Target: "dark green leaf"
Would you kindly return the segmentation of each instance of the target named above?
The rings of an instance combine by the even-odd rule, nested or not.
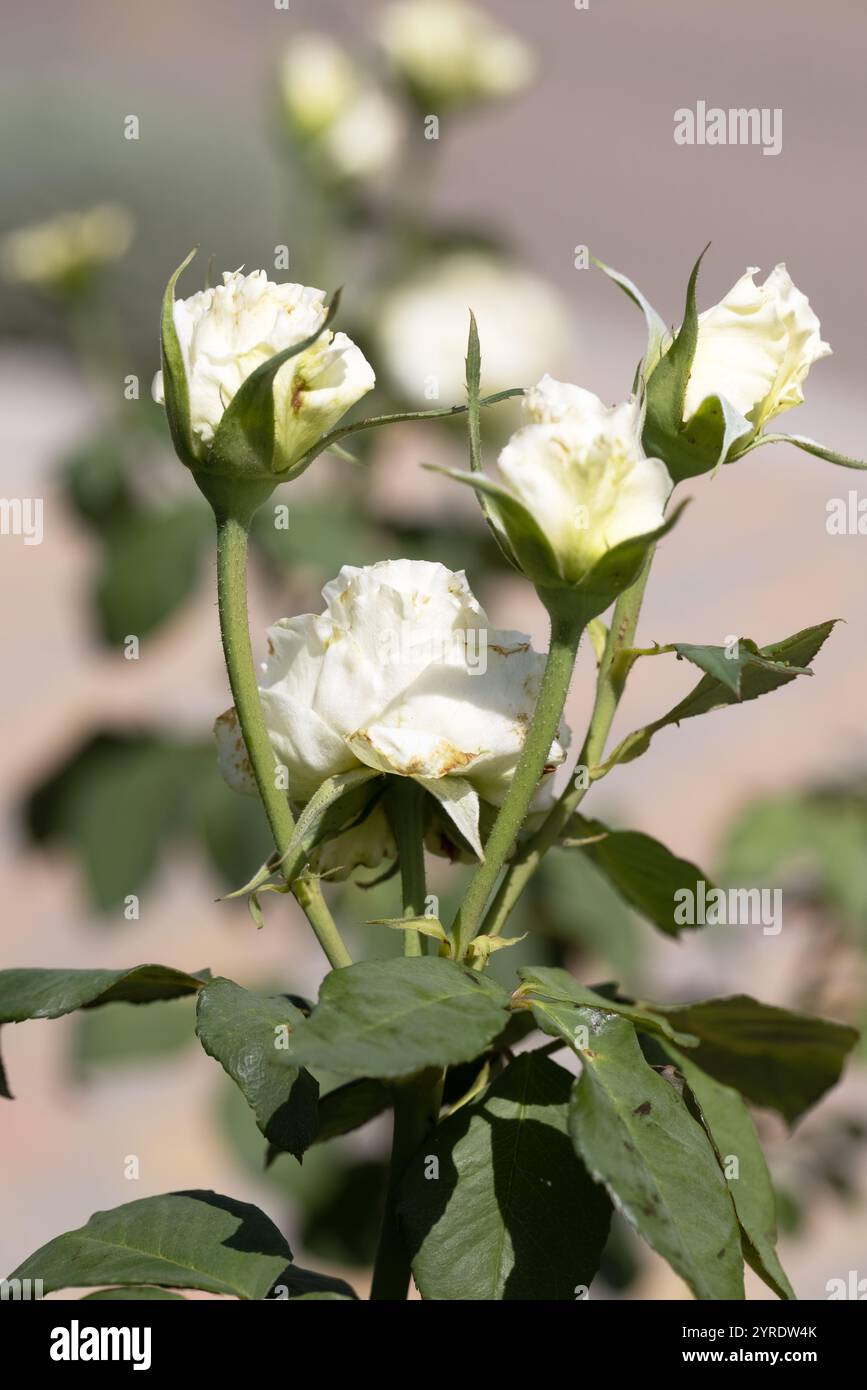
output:
[[[574,839],[577,849],[598,867],[612,885],[629,904],[667,934],[677,936],[686,926],[675,921],[676,892],[686,889],[697,894],[699,882],[704,882],[707,891],[714,887],[706,875],[693,863],[678,858],[657,840],[640,832],[611,830],[600,822],[573,815],[562,842],[567,848]],[[585,840],[595,840],[595,843],[580,844]]]
[[[585,1012],[590,1045],[580,1053],[585,1066],[574,1090],[569,1127],[577,1151],[596,1180],[604,1183],[617,1207],[654,1250],[666,1260],[701,1300],[744,1299],[743,1272],[738,1222],[717,1158],[702,1127],[694,1120],[674,1088],[645,1062],[631,1024],[623,1018]]]
[[[691,1053],[691,1062],[724,1084],[733,1087],[754,1103],[776,1109],[792,1124],[839,1080],[846,1057],[858,1040],[857,1030],[838,1023],[760,1003],[745,994],[679,1006],[654,1006],[678,1029],[698,1037],[699,1044]]]
[[[256,1117],[258,1127],[270,1144],[300,1159],[315,1139],[317,1124],[318,1083],[305,1069],[286,1065],[291,1053],[292,1034],[305,1015],[281,996],[265,997],[253,994],[227,979],[219,978],[205,986],[198,998],[196,1031],[205,1051],[220,1063],[245,1096]]]
[[[800,674],[813,675],[807,667],[795,668],[790,663],[768,660],[751,639],[739,638],[735,647],[705,646],[677,643],[672,645],[678,656],[689,661],[730,690],[740,700],[743,695],[743,678],[745,672],[752,670],[772,676],[779,675],[786,677]]]
[[[665,1016],[649,1007],[611,998],[581,984],[564,969],[553,967],[529,967],[521,967],[518,972],[524,987],[524,995],[534,1006],[533,1011],[539,1027],[551,1035],[562,1037],[574,1048],[576,1026],[586,1024],[586,1011],[590,1009],[616,1013],[628,1019],[641,1031],[689,1046],[695,1041],[687,1034],[678,1034]]]
[[[304,1301],[339,1301],[356,1300],[357,1296],[351,1286],[341,1279],[290,1265],[278,1279],[269,1296],[269,1300]]]
[[[392,1089],[377,1078],[359,1078],[343,1085],[322,1096],[319,1102],[318,1125],[315,1142],[322,1143],[347,1134],[366,1124],[389,1107],[392,1100]]]
[[[754,699],[789,683],[802,673],[819,651],[835,625],[835,619],[799,632],[781,642],[756,650],[767,664],[749,663],[742,672],[740,701],[728,685],[711,675],[705,675],[689,695],[664,716],[627,736],[596,772],[602,776],[618,763],[631,761],[646,752],[654,735],[662,729],[716,709]]]
[[[152,1284],[177,1288],[193,1288],[248,1299],[263,1299],[291,1261],[291,1251],[278,1229],[259,1208],[209,1191],[184,1191],[140,1199],[93,1215],[85,1226],[56,1237],[31,1255],[10,1277],[41,1279],[46,1293],[66,1288],[114,1283],[131,1285]]]
[[[413,1253],[413,1274],[424,1299],[573,1301],[591,1284],[609,1231],[610,1205],[601,1188],[596,1187],[569,1143],[568,1117],[572,1075],[548,1059],[532,1051],[517,1057],[479,1098],[440,1124],[412,1159],[401,1189],[400,1213]],[[438,1176],[430,1177],[430,1157],[438,1159]]]
[[[445,1066],[474,1059],[501,1032],[506,1022],[507,993],[488,979],[451,960],[432,958],[397,958],[379,962],[365,962],[331,972],[323,983],[317,1007],[296,1029],[294,1056],[297,1062],[351,1076],[390,1077],[405,1075],[427,1066]]]
[[[703,1121],[723,1169],[742,1231],[745,1258],[754,1270],[781,1299],[794,1299],[795,1295],[777,1255],[776,1203],[770,1176],[752,1119],[742,1097],[734,1090],[715,1081],[675,1048],[667,1046],[667,1050],[683,1075],[700,1109]],[[737,1159],[737,1170],[732,1163],[732,1159]]]
[[[208,970],[191,974],[165,966],[149,964],[122,970],[18,968],[0,971],[0,1023],[21,1021],[40,1018],[54,1019],[80,1008],[94,1007],[112,1002],[144,1003],[175,998],[197,992],[210,977]]]

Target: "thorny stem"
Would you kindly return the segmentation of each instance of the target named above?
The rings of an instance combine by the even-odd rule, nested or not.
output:
[[[246,568],[249,520],[217,513],[217,565],[220,624],[226,666],[239,724],[249,760],[278,854],[284,857],[292,841],[294,820],[287,796],[277,785],[277,766],[261,707],[250,641],[247,606]],[[337,968],[351,964],[351,958],[325,902],[317,881],[309,876],[303,876],[289,885],[307,917],[332,967]]]

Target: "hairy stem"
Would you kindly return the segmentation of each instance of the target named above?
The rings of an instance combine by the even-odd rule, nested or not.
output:
[[[578,646],[583,629],[583,623],[554,609],[551,613],[551,641],[540,692],[521,755],[506,796],[485,846],[485,858],[472,879],[452,929],[456,958],[461,960],[463,951],[478,929],[489,897],[531,805],[557,734],[573,671]]]
[[[293,838],[294,820],[286,793],[277,786],[277,766],[261,707],[249,633],[246,576],[248,524],[231,516],[217,514],[217,560],[219,613],[224,656],[238,720],[253,774],[279,856],[284,857]],[[336,968],[351,964],[351,958],[315,880],[302,877],[289,885],[305,913],[332,967]]]
[[[633,643],[652,560],[652,550],[636,582],[618,597],[598,673],[594,706],[584,743],[578,757],[577,767],[590,769],[600,761],[625,684],[617,659]],[[574,777],[539,829],[518,850],[501,883],[486,917],[483,930],[493,936],[500,934],[519,899],[545,854],[557,841],[589,788],[578,783]]]

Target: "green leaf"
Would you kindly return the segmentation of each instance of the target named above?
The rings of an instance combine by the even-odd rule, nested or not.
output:
[[[327,332],[339,306],[340,291],[336,291],[319,327],[304,339],[276,354],[263,363],[243,381],[221,418],[208,453],[208,472],[234,477],[244,474],[250,477],[274,476],[274,482],[279,481],[281,475],[274,469],[275,427],[273,392],[275,376],[287,362],[311,348]],[[284,477],[289,475],[290,469],[284,471]]]
[[[802,673],[822,647],[837,620],[831,621],[803,630],[780,642],[755,650],[765,663],[746,663],[741,675],[741,691],[740,700],[729,686],[715,676],[706,675],[685,699],[658,720],[628,735],[601,766],[592,773],[597,778],[606,774],[618,763],[629,762],[646,752],[655,734],[666,727],[720,708],[754,699],[789,683]]]
[[[602,1190],[595,1186],[569,1143],[568,1116],[572,1075],[546,1057],[530,1051],[515,1059],[480,1097],[440,1124],[412,1159],[402,1184],[399,1212],[413,1252],[413,1274],[424,1299],[488,1301],[573,1301],[595,1276],[608,1232],[611,1206]],[[439,1159],[439,1179],[431,1180],[427,1174],[430,1156]]]
[[[753,640],[741,637],[734,646],[698,646],[680,643],[672,644],[679,658],[684,658],[731,690],[739,701],[743,696],[743,683],[744,673],[751,670],[772,675],[813,675],[809,667],[793,667],[790,663],[771,660],[764,656]]]
[[[615,1204],[643,1238],[683,1278],[697,1298],[705,1300],[743,1300],[743,1265],[735,1210],[711,1144],[675,1089],[645,1062],[631,1024],[623,1018],[586,1012],[584,1021],[589,1031],[589,1047],[580,1054],[585,1065],[574,1089],[569,1125],[575,1149],[597,1181],[604,1183]]]
[[[0,1025],[34,1019],[54,1019],[82,1008],[92,1008],[114,1002],[144,1003],[175,998],[197,992],[211,975],[209,971],[190,974],[160,965],[145,965],[125,970],[92,970],[21,968],[0,971]],[[12,1098],[4,1068],[0,1059],[0,1097]]]
[[[349,1284],[341,1279],[290,1265],[278,1279],[268,1301],[357,1301],[357,1296]]]
[[[698,1046],[691,1051],[691,1062],[725,1085],[731,1086],[757,1105],[776,1109],[791,1125],[839,1080],[846,1057],[860,1036],[855,1029],[842,1024],[758,1002],[747,995],[738,995],[679,1006],[654,1005],[656,1011],[664,1014],[675,1028],[698,1037]]]
[[[175,451],[184,464],[193,470],[197,465],[190,416],[189,391],[183,358],[174,323],[174,293],[176,284],[181,274],[195,256],[197,248],[194,248],[169,278],[164,295],[161,319],[161,361],[166,414]]]
[[[144,1003],[175,998],[197,992],[210,977],[208,970],[192,974],[161,965],[149,964],[123,970],[18,968],[0,971],[0,1023],[19,1022],[30,1019],[55,1019],[80,1008],[90,1008],[113,1002]]]
[[[565,970],[560,968],[527,966],[519,969],[518,973],[523,983],[522,996],[532,1003],[538,1026],[551,1035],[561,1037],[575,1049],[575,1030],[578,1025],[586,1025],[586,1013],[588,1009],[618,1014],[631,1022],[641,1031],[689,1047],[696,1042],[689,1034],[678,1033],[664,1014],[655,1012],[653,1008],[628,1001],[613,999],[579,983]],[[567,1008],[550,1007],[565,1004]]]
[[[318,1124],[315,1143],[319,1144],[340,1137],[361,1127],[387,1109],[392,1104],[392,1091],[389,1086],[374,1078],[359,1078],[338,1087],[319,1099]]]
[[[195,1011],[191,995],[187,1000],[159,1001],[149,1004],[147,1009],[128,1008],[122,1002],[79,1012],[75,1020],[72,1039],[68,1054],[70,1066],[76,1077],[89,1078],[105,1069],[162,1064],[195,1042]]]
[[[258,1128],[273,1147],[293,1154],[299,1161],[316,1137],[319,1083],[305,1069],[285,1065],[291,1054],[291,1036],[305,1015],[282,996],[264,997],[251,993],[226,978],[217,978],[199,993],[196,1031],[206,1053],[220,1063],[242,1092],[255,1115]]]
[[[211,540],[212,522],[206,508],[197,502],[167,510],[135,513],[108,531],[95,588],[94,602],[103,640],[117,646],[130,635],[142,638],[160,626],[191,594],[197,581],[205,548]]]
[[[316,1009],[296,1029],[294,1055],[296,1061],[340,1074],[386,1078],[407,1075],[427,1066],[447,1066],[475,1059],[502,1030],[508,1020],[505,1011],[509,995],[490,980],[448,959],[421,957],[359,963],[330,973],[324,980]]]
[[[194,1288],[244,1299],[263,1299],[291,1262],[291,1251],[278,1229],[259,1208],[209,1191],[184,1191],[140,1199],[93,1215],[84,1226],[54,1238],[26,1259],[10,1278],[41,1278],[46,1293],[68,1288],[113,1283],[129,1285],[151,1284],[176,1288]]]
[[[703,1121],[721,1163],[740,1224],[745,1258],[758,1275],[781,1299],[790,1300],[796,1297],[777,1255],[776,1203],[770,1176],[753,1121],[741,1096],[733,1089],[715,1081],[678,1050],[666,1044],[666,1049],[683,1075],[700,1109]],[[737,1158],[737,1176],[728,1177],[726,1170],[732,1158]]]
[[[566,836],[561,842],[568,848],[570,840],[576,840],[579,852],[593,862],[626,901],[668,935],[677,936],[686,926],[675,921],[675,893],[686,888],[697,894],[699,881],[704,883],[708,892],[714,885],[695,864],[675,856],[657,840],[640,832],[611,830],[600,822],[573,815],[567,827]],[[596,840],[595,844],[579,844],[586,839]]]
[[[80,1301],[186,1301],[183,1296],[170,1290],[156,1286],[140,1285],[129,1285],[103,1289],[84,1295]]]
[[[559,587],[563,584],[556,554],[547,536],[530,511],[513,493],[481,472],[467,471],[431,464],[423,464],[425,468],[473,488],[476,492],[497,539],[501,535],[507,539],[504,553],[535,585],[543,587]]]

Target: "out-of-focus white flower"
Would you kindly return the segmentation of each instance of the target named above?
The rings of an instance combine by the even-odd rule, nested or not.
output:
[[[364,89],[322,136],[319,149],[334,175],[341,179],[358,180],[374,179],[394,167],[404,142],[405,128],[396,104],[375,86]]]
[[[569,341],[569,324],[558,296],[546,282],[529,271],[487,253],[474,251],[455,251],[422,267],[412,278],[386,292],[376,309],[377,351],[391,379],[408,401],[421,407],[459,402],[465,398],[465,362],[470,307],[476,316],[481,345],[483,394],[523,385],[565,356]]]
[[[323,33],[307,32],[298,35],[285,51],[280,68],[280,88],[284,109],[292,127],[304,136],[316,136],[331,127],[358,96],[359,76],[350,58],[338,43]]]
[[[524,42],[495,22],[486,12],[461,0],[399,0],[384,11],[380,28],[380,42],[393,68],[421,103],[435,110],[510,95],[524,87],[532,77],[535,66],[532,52]]]
[[[567,584],[578,584],[606,552],[624,540],[654,532],[664,523],[664,510],[673,485],[663,462],[644,457],[640,440],[640,410],[635,400],[609,408],[590,391],[545,377],[524,396],[525,424],[514,434],[499,456],[499,470],[510,492],[520,500],[546,538],[555,559],[559,578]]]
[[[50,219],[9,233],[0,244],[0,263],[7,281],[49,289],[74,288],[100,267],[124,256],[132,240],[134,224],[126,210],[114,204],[104,204],[83,212],[66,212]]]
[[[323,590],[325,612],[280,621],[269,629],[269,653],[259,690],[276,759],[287,769],[289,793],[294,800],[307,801],[326,778],[361,767],[421,781],[449,813],[449,804],[460,802],[460,824],[478,827],[478,798],[499,806],[515,771],[539,690],[545,660],[522,633],[491,629],[462,572],[455,573],[436,563],[398,560],[361,569],[347,566]],[[231,709],[216,722],[219,765],[230,786],[251,792],[252,779],[235,713]],[[569,732],[565,727],[550,753],[548,772],[563,760]],[[366,843],[368,853],[378,834],[375,827]]]
[[[688,420],[708,396],[718,395],[726,398],[758,431],[770,418],[803,402],[802,386],[812,364],[832,351],[821,338],[820,323],[804,294],[793,284],[784,264],[779,264],[760,287],[753,282],[758,269],[750,267],[721,302],[700,315],[698,342],[686,393],[684,418]]]
[[[296,284],[274,284],[262,269],[245,275],[240,271],[223,274],[223,284],[174,302],[174,322],[188,384],[191,426],[195,445],[204,456],[229,403],[248,376],[271,357],[311,336],[326,318],[323,291]],[[357,346],[344,334],[325,330],[313,345],[281,366],[274,380],[275,472],[288,469],[375,384],[374,372]],[[163,374],[158,371],[153,384],[154,400],[164,403]]]
[[[345,51],[334,40],[318,32],[299,35],[286,51],[281,68],[282,103],[291,128],[302,141],[322,174],[329,179],[359,181],[376,179],[394,167],[404,141],[405,127],[399,106],[386,93],[358,71]]]

